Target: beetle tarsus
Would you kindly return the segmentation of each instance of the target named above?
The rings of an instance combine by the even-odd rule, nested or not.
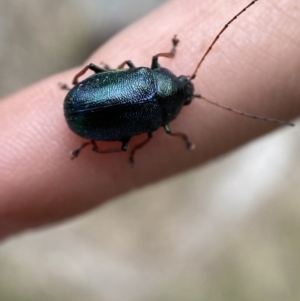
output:
[[[79,148],[75,149],[72,152],[71,150],[70,156],[71,160],[76,159],[74,158],[78,157],[79,153],[83,150],[82,149],[89,145],[94,143],[94,141],[88,141],[90,142],[86,142],[82,144]]]
[[[135,146],[132,150],[130,154],[130,156],[128,162],[131,166],[132,168],[134,164],[134,156],[137,150],[140,149],[146,145],[151,139],[153,137],[152,132],[149,132],[148,135],[148,137],[143,141]]]
[[[134,163],[134,159],[131,155],[128,161],[128,163],[133,169]]]
[[[164,126],[165,132],[169,135],[174,137],[178,137],[182,139],[185,142],[187,149],[192,150],[194,150],[196,146],[190,141],[187,135],[181,132],[179,132],[173,133],[170,128],[168,124],[165,124]]]
[[[60,83],[58,84],[61,89],[63,90],[67,90],[68,91],[72,89],[68,86],[69,85],[62,83]]]
[[[196,147],[197,146],[189,141],[187,141],[187,148],[190,150],[194,150]]]
[[[178,39],[176,34],[175,34],[172,40],[173,47],[170,52],[175,54],[176,52],[176,48],[180,40]]]
[[[70,152],[70,159],[73,160],[79,155],[80,151],[79,149],[76,149]]]

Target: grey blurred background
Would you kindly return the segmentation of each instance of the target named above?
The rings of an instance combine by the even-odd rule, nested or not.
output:
[[[299,162],[300,140],[299,129],[283,129],[249,144],[237,151],[195,170],[129,194],[75,219],[54,227],[26,233],[9,240],[0,245],[0,301],[18,300],[126,301],[149,300],[204,300],[208,301],[225,300],[300,300],[300,211]],[[165,1],[139,0],[138,5],[132,0],[105,1],[90,0],[86,1],[72,0],[32,1],[0,0],[0,96],[4,96],[47,76],[81,63],[97,47],[116,32]]]

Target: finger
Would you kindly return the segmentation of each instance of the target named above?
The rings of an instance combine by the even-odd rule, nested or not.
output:
[[[70,83],[81,67],[54,76],[9,97],[0,103],[1,118],[0,123],[0,235],[3,236],[32,227],[54,222],[87,210],[131,189],[153,182],[211,159],[271,130],[274,126],[240,117],[220,110],[198,100],[182,110],[181,114],[171,125],[173,131],[184,131],[197,146],[196,151],[188,152],[180,140],[168,136],[161,130],[155,131],[153,140],[144,148],[138,151],[134,168],[127,166],[128,153],[120,153],[105,155],[96,154],[87,149],[74,161],[69,160],[69,152],[85,141],[69,130],[64,119],[62,106],[65,92],[58,88],[58,83]],[[270,3],[259,2],[225,33],[203,65],[194,82],[196,91],[211,99],[242,110],[275,118],[290,119],[298,115],[300,110],[299,97],[300,93],[298,83],[300,66],[299,51],[299,26],[295,26],[298,18],[289,15],[296,1],[281,1],[274,8]],[[209,8],[197,0],[169,2],[153,13],[125,30],[97,51],[88,61],[95,63],[104,61],[115,67],[128,58],[137,66],[150,66],[151,57],[155,54],[170,49],[172,36],[176,33],[181,41],[175,59],[161,59],[160,63],[178,74],[191,74],[202,55],[219,30],[240,7],[217,0]],[[131,144],[137,144],[146,137],[135,137]]]

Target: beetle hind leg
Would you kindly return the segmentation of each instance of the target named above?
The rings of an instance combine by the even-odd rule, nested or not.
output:
[[[121,148],[112,148],[103,150],[97,147],[96,141],[92,140],[88,142],[83,143],[80,147],[72,151],[71,152],[71,156],[70,156],[72,160],[76,158],[79,154],[86,146],[91,145],[93,146],[92,151],[96,152],[97,153],[103,153],[101,154],[110,153],[127,151],[129,144],[130,138],[125,138],[127,139],[121,140],[122,144]]]
[[[146,145],[151,139],[153,137],[152,132],[149,132],[148,135],[148,137],[143,141],[135,146],[132,150],[130,154],[130,156],[128,162],[133,168],[134,162],[134,156],[137,150],[140,149]]]
[[[97,153],[103,154],[108,153],[120,152],[127,151],[129,144],[129,139],[124,140],[120,142],[122,142],[122,147],[120,148],[111,148],[103,150],[98,148],[98,147],[95,141],[92,141],[93,146],[92,151],[96,152]]]
[[[191,150],[195,149],[195,145],[190,141],[187,135],[181,132],[179,132],[173,133],[170,128],[168,124],[165,124],[164,127],[166,133],[171,136],[181,138],[185,142],[187,149]]]
[[[71,160],[76,159],[74,158],[78,157],[79,154],[82,150],[83,149],[87,146],[91,144],[93,144],[94,141],[91,141],[83,143],[80,147],[71,151],[70,156]]]

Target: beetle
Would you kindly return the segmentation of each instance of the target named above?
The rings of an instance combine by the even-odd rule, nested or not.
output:
[[[189,150],[194,148],[187,135],[181,132],[172,133],[169,123],[177,117],[183,106],[190,104],[194,98],[200,98],[222,108],[248,117],[281,124],[293,126],[293,123],[253,115],[219,104],[194,93],[194,87],[193,82],[202,63],[221,35],[235,19],[244,12],[258,0],[254,0],[230,20],[217,35],[199,62],[191,76],[177,76],[167,69],[160,66],[158,62],[158,57],[174,58],[179,41],[175,35],[172,40],[172,48],[169,52],[156,54],[152,58],[151,68],[143,67],[136,67],[131,60],[126,60],[115,69],[111,69],[106,65],[102,68],[93,64],[89,64],[76,74],[73,80],[74,87],[67,94],[64,101],[64,115],[69,128],[78,135],[89,140],[71,152],[71,159],[76,158],[85,146],[92,145],[93,152],[106,153],[127,151],[131,137],[147,132],[147,138],[132,149],[129,158],[129,163],[133,166],[136,151],[146,145],[152,139],[152,133],[162,126],[166,133],[172,136],[181,138]],[[118,148],[102,149],[98,148],[96,141],[120,141],[122,145]],[[80,82],[78,80],[89,69],[96,73]],[[66,84],[61,87],[67,89]],[[124,69],[125,65],[129,68]]]

